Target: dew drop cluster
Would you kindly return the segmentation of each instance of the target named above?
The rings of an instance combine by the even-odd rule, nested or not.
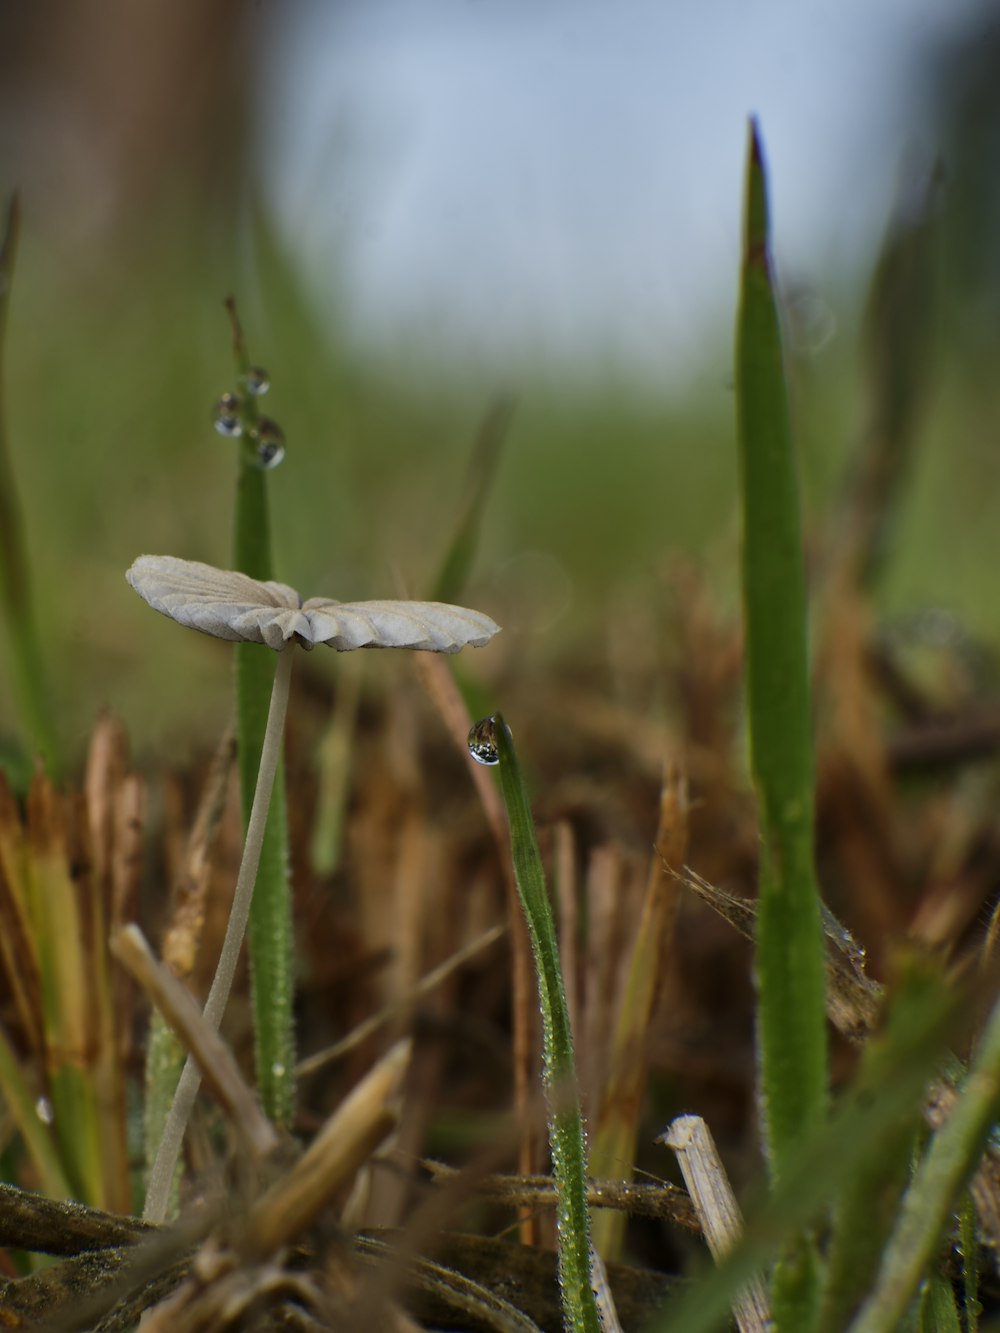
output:
[[[285,439],[283,430],[273,418],[257,415],[256,400],[268,392],[271,383],[268,374],[262,367],[252,367],[239,377],[239,392],[225,392],[217,401],[213,410],[213,424],[216,431],[226,438],[243,439],[246,460],[262,470],[271,470],[281,463],[285,455]]]

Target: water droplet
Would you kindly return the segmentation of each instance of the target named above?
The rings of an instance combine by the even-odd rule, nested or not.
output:
[[[35,1107],[35,1112],[41,1122],[47,1125],[51,1125],[54,1120],[54,1113],[51,1101],[46,1096],[41,1096],[36,1100]]]
[[[825,934],[848,959],[852,964],[855,970],[864,973],[867,957],[866,950],[825,905],[821,904],[822,917]]]
[[[241,436],[243,429],[242,421],[240,415],[241,402],[237,394],[227,392],[217,401],[213,413],[213,423],[217,432],[224,436],[233,438]]]
[[[270,380],[267,371],[257,365],[249,369],[240,379],[240,385],[250,394],[257,397],[262,396],[267,393],[270,387]]]
[[[470,730],[468,738],[468,747],[471,757],[477,762],[486,766],[491,766],[499,763],[499,756],[496,740],[495,718],[491,715],[474,724]]]
[[[278,466],[285,456],[284,434],[280,426],[270,418],[261,417],[251,434],[255,455],[255,464],[263,470],[270,470]]]
[[[275,1079],[283,1078],[286,1072],[286,1067],[282,1062],[276,1061],[271,1065],[271,1074]]]

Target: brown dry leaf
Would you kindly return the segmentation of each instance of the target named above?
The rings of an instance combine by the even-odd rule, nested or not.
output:
[[[108,931],[117,912],[130,911],[138,883],[144,790],[139,778],[128,771],[127,747],[121,726],[106,716],[96,726],[88,763],[86,791],[64,794],[39,772],[30,785],[23,819],[4,780],[0,777],[0,957],[22,1028],[20,1038],[36,1071],[44,1071],[44,1084],[37,1090],[51,1098],[55,1131],[68,1174],[87,1201],[126,1212],[132,1204],[125,1130],[124,1065],[132,1032],[130,994],[107,952]]]
[[[830,589],[826,602],[819,660],[817,689],[821,700],[819,738],[817,748],[817,804],[820,816],[818,841],[826,879],[842,887],[843,897],[832,898],[840,911],[847,906],[852,922],[865,940],[878,941],[900,930],[908,910],[902,891],[906,861],[901,852],[884,730],[872,686],[869,649],[871,611],[854,590],[841,586]]]
[[[398,1123],[398,1102],[411,1057],[411,1043],[407,1040],[394,1045],[345,1099],[322,1128],[298,1162],[251,1207],[241,1239],[241,1250],[264,1259],[298,1237],[324,1207],[343,1189]]]
[[[628,964],[615,1021],[614,1041],[609,1056],[603,1094],[598,1104],[590,1169],[597,1177],[632,1179],[649,1061],[650,1029],[670,963],[679,889],[677,873],[684,863],[688,839],[688,797],[686,780],[669,770],[662,785],[658,826],[653,854],[647,874],[642,912],[630,952],[622,951],[623,964]],[[604,1212],[594,1220],[594,1243],[604,1257],[618,1257],[624,1238],[624,1215]]]
[[[225,812],[230,783],[235,764],[236,746],[234,731],[229,727],[218,745],[210,766],[178,874],[173,882],[169,918],[163,937],[163,960],[176,977],[185,979],[193,974],[200,947],[206,914],[206,896],[211,877],[211,857]]]

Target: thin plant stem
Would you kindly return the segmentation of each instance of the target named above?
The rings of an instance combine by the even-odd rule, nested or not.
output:
[[[283,767],[279,763],[272,800],[273,812],[266,828],[248,935],[258,1089],[267,1115],[281,1124],[289,1124],[294,1104],[293,931],[289,870],[287,819]],[[252,441],[260,418],[255,394],[240,392],[243,435],[240,442],[233,536],[234,568],[259,580],[274,578],[266,471],[261,470]],[[235,650],[236,704],[239,770],[244,821],[249,824],[253,791],[264,736],[269,664],[260,656],[255,645],[237,643]],[[234,298],[225,302],[232,326],[234,359],[241,379],[251,371],[251,364]]]
[[[543,1037],[543,1078],[547,1102],[552,1167],[557,1196],[558,1264],[565,1326],[574,1333],[599,1333],[603,1327],[592,1284],[590,1231],[587,1198],[587,1158],[585,1129],[579,1095],[573,1043],[554,922],[529,805],[511,734],[500,713],[491,719],[497,752],[501,790],[507,810],[516,883],[527,923],[536,968]]]
[[[904,1198],[894,1233],[885,1248],[876,1286],[851,1327],[849,1333],[888,1333],[900,1327],[909,1303],[931,1265],[960,1194],[981,1155],[1000,1104],[1000,1002],[993,1009],[974,1062],[950,1117],[934,1136]]]
[[[275,775],[281,754],[293,654],[287,647],[278,656],[257,780],[231,912],[216,972],[204,1009],[204,1016],[214,1026],[218,1028],[228,1000],[250,911]],[[174,1173],[185,1131],[201,1080],[201,1073],[190,1055],[183,1069],[151,1172],[143,1216],[146,1221],[159,1222],[164,1220],[168,1209]]]
[[[6,432],[7,402],[3,368],[0,363],[0,617],[8,633],[10,681],[19,716],[24,726],[28,747],[42,756],[48,773],[54,779],[59,777],[58,746],[53,723],[53,711],[45,664],[36,626],[26,534]],[[10,198],[0,240],[0,361],[4,350],[8,309],[20,227],[20,210],[17,194]]]

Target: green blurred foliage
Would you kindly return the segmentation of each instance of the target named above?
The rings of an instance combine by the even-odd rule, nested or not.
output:
[[[211,407],[233,382],[229,332],[222,301],[236,295],[253,355],[271,374],[266,408],[284,426],[286,461],[270,478],[277,574],[304,592],[346,597],[428,593],[462,505],[466,468],[483,415],[499,392],[518,401],[489,503],[467,598],[505,621],[525,673],[569,652],[600,665],[606,656],[609,617],[624,600],[652,635],[662,630],[663,569],[670,554],[695,551],[734,609],[737,602],[735,440],[730,329],[706,340],[702,371],[678,388],[672,374],[658,383],[611,361],[564,374],[526,352],[517,378],[462,359],[436,361],[420,346],[361,355],[345,327],[319,317],[293,237],[277,237],[258,198],[248,103],[254,54],[236,30],[238,11],[231,5],[229,43],[201,35],[182,52],[191,68],[179,131],[169,117],[152,118],[108,216],[82,196],[78,209],[69,186],[91,183],[84,170],[59,192],[57,155],[42,189],[33,177],[23,183],[23,231],[9,318],[7,360],[10,448],[27,526],[38,625],[52,675],[60,731],[70,767],[97,712],[105,704],[121,712],[139,745],[157,745],[181,720],[193,739],[230,708],[230,661],[224,646],[157,622],[129,591],[122,575],[134,557],[148,550],[227,564],[232,523],[234,445],[212,432]],[[976,633],[1000,641],[1000,605],[991,586],[1000,518],[1000,454],[995,447],[997,382],[980,371],[952,336],[954,303],[965,297],[949,288],[957,237],[970,231],[942,225],[934,254],[937,303],[916,441],[876,596],[880,611],[895,617],[944,603]],[[830,499],[862,437],[871,389],[872,355],[860,335],[866,275],[840,274],[822,280],[837,332],[808,350],[792,335],[792,412],[805,490],[807,531],[820,538]],[[0,633],[0,744],[17,732]],[[976,365],[994,364],[998,329],[979,323]],[[98,135],[121,123],[126,94],[109,93]],[[550,608],[518,607],[541,595],[537,573],[552,582]],[[1,189],[26,165],[0,156]],[[177,75],[166,81],[167,105],[176,109]],[[207,54],[204,87],[191,51]],[[774,217],[779,273],[783,219]],[[31,36],[40,45],[53,31],[36,24]],[[143,58],[157,49],[155,32],[142,45]],[[95,170],[94,197],[107,187]]]
[[[141,742],[170,730],[180,709],[195,729],[222,706],[230,688],[226,648],[155,621],[130,593],[122,576],[134,557],[149,550],[228,564],[237,446],[212,431],[211,406],[234,379],[223,296],[236,292],[254,354],[272,375],[266,408],[285,428],[289,453],[270,479],[278,574],[305,592],[345,597],[427,593],[459,513],[469,452],[496,387],[487,374],[450,376],[446,368],[362,362],[310,313],[292,257],[281,252],[260,216],[243,226],[242,263],[216,263],[227,242],[222,231],[192,247],[190,227],[149,236],[146,252],[87,276],[60,274],[32,233],[27,215],[8,340],[11,451],[25,512],[40,630],[50,656],[62,731],[77,752],[94,713],[104,703],[120,711]],[[482,545],[468,596],[490,610],[491,584],[509,589],[511,560],[527,551],[547,554],[571,589],[569,609],[555,636],[592,629],[622,582],[650,582],[667,550],[702,548],[731,529],[733,493],[728,388],[722,366],[704,398],[677,405],[619,379],[574,386],[543,377],[517,385],[518,409],[487,509]],[[0,729],[14,729],[7,696],[0,692]]]

